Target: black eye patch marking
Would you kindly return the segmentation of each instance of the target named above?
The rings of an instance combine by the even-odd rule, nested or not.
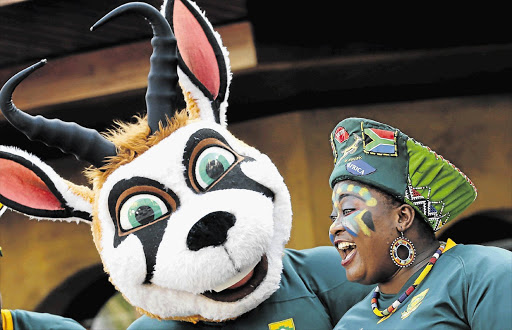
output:
[[[206,138],[198,143],[191,154],[191,161],[189,162],[188,171],[189,180],[196,191],[206,191],[211,189],[219,181],[237,164],[244,159],[241,157],[225,144],[214,138]]]
[[[176,211],[180,205],[178,197],[171,190],[164,187],[161,183],[147,178],[139,177],[133,177],[133,178],[121,181],[115,184],[108,198],[109,211],[115,227],[114,247],[116,247],[131,234],[134,234],[140,241],[143,247],[146,260],[147,273],[145,283],[149,283],[153,272],[156,261],[156,254],[164,233],[168,220],[172,213]]]
[[[242,189],[260,192],[270,198],[274,197],[273,192],[259,183],[251,179],[244,174],[240,167],[241,163],[255,160],[251,158],[242,156],[235,152],[227,142],[224,137],[214,130],[208,129],[201,129],[191,135],[186,145],[184,153],[183,163],[186,169],[185,174],[185,178],[188,186],[197,193],[202,193],[210,191],[229,189]]]
[[[208,129],[201,129],[193,134],[189,139],[186,145],[184,153],[184,163],[186,170],[185,177],[188,185],[195,191],[199,193],[209,190],[221,180],[233,167],[244,159],[233,150],[222,136],[215,131]]]
[[[268,188],[246,176],[242,171],[239,166],[235,166],[230,172],[225,175],[223,179],[208,191],[226,190],[229,189],[240,189],[249,190],[262,193],[264,195],[269,198],[274,199],[274,193]],[[252,160],[246,157],[246,161],[250,161]]]
[[[178,205],[178,197],[171,191],[158,182],[150,179],[139,177],[135,177],[130,179],[121,181],[115,184],[109,196],[109,210],[117,230],[118,237],[121,237],[140,230],[156,222],[164,219],[177,209]]]

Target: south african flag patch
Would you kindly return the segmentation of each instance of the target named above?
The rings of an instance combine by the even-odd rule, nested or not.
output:
[[[398,131],[391,131],[373,128],[363,128],[363,122],[361,122],[361,129],[363,137],[363,149],[365,153],[374,155],[385,156],[398,156],[397,147],[397,139],[396,139]]]

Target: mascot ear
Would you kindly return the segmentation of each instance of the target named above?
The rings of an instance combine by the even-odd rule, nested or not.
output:
[[[214,29],[204,14],[194,2],[186,0],[167,0],[162,7],[162,11],[174,32],[178,46],[179,68],[178,72],[180,85],[195,101],[200,111],[201,119],[216,122],[226,127],[226,112],[229,87],[231,80],[231,72],[227,49],[222,44],[220,36]]]
[[[92,192],[89,188],[75,185],[63,179],[51,168],[36,157],[18,149],[0,146],[0,203],[8,208],[31,217],[42,219],[91,222],[92,204]]]

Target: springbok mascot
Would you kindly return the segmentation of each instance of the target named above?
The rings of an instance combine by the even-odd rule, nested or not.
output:
[[[127,12],[140,14],[149,22],[153,30],[151,63],[146,97],[147,115],[130,124],[118,124],[116,128],[103,135],[75,124],[28,115],[15,107],[11,94],[20,82],[46,62],[42,61],[16,74],[5,84],[0,93],[0,106],[8,121],[32,140],[38,140],[92,164],[85,172],[93,188],[78,186],[61,178],[55,171],[33,155],[12,147],[0,147],[0,202],[9,208],[37,219],[79,221],[91,224],[93,238],[111,282],[133,306],[145,315],[134,323],[132,327],[151,328],[164,325],[170,328],[186,328],[198,322],[208,328],[212,322],[230,329],[331,329],[345,311],[369,292],[370,288],[346,282],[337,251],[329,246],[300,251],[284,249],[290,235],[292,214],[289,192],[279,172],[268,157],[234,137],[226,128],[226,112],[231,74],[227,53],[218,35],[196,4],[186,0],[168,0],[160,11],[145,3],[127,3],[111,11],[90,29],[95,30],[111,19]],[[176,109],[184,98],[186,109]]]

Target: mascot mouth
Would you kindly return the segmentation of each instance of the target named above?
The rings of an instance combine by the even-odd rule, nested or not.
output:
[[[267,273],[268,269],[268,261],[266,255],[264,255],[261,260],[248,275],[243,278],[238,282],[228,288],[224,290],[219,292],[211,291],[207,291],[201,294],[208,298],[216,301],[225,302],[234,302],[239,300],[245,297],[254,291],[263,281]]]

